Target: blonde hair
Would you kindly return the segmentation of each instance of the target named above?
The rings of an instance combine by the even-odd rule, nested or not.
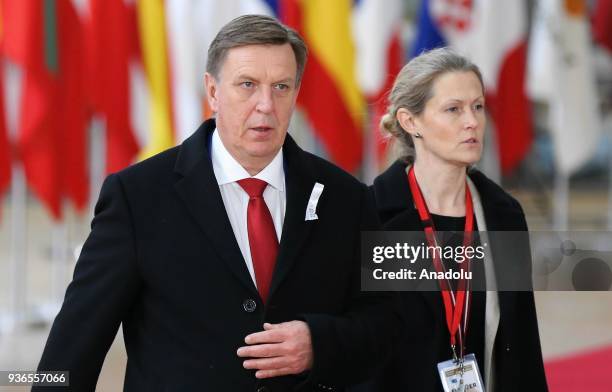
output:
[[[484,91],[484,85],[481,73],[478,67],[468,59],[445,47],[424,52],[411,60],[403,67],[397,76],[388,98],[389,102],[386,114],[382,116],[380,123],[380,130],[388,137],[392,137],[401,149],[403,160],[412,163],[415,157],[414,143],[410,134],[404,130],[396,118],[397,112],[400,108],[405,108],[414,115],[419,116],[424,110],[426,104],[433,95],[432,91],[435,80],[443,74],[450,72],[473,72],[478,78]]]

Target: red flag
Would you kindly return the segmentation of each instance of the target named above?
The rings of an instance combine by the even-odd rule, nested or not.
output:
[[[0,66],[0,200],[3,193],[10,183],[11,175],[10,171],[11,161],[11,155],[10,146],[7,133],[5,119],[4,91],[2,66]],[[2,28],[0,28],[0,44],[3,50],[4,40],[2,36]],[[0,20],[2,19],[3,13],[0,16]]]
[[[612,52],[612,0],[598,0],[593,15],[593,34],[595,41],[604,47],[609,51]]]
[[[86,142],[84,132],[84,118],[81,79],[79,28],[77,16],[70,0],[25,0],[17,2],[4,2],[5,30],[5,49],[7,56],[21,66],[23,71],[23,86],[20,115],[18,125],[17,148],[18,156],[23,162],[28,185],[47,207],[55,219],[61,219],[61,200],[65,196],[72,200],[78,208],[84,207],[87,199],[87,185],[85,156]]]
[[[88,176],[85,99],[84,80],[84,64],[82,60],[84,49],[82,37],[82,25],[71,0],[58,0],[57,5],[60,71],[58,81],[60,88],[58,100],[59,110],[59,127],[58,132],[61,136],[62,159],[62,191],[75,205],[80,210],[87,206],[89,185]]]
[[[494,92],[487,92],[486,97],[488,106],[497,131],[497,138],[498,150],[501,168],[503,173],[509,173],[517,167],[529,151],[533,140],[530,106],[525,89],[526,69],[527,43],[523,41],[506,53],[499,70],[496,89]]]
[[[128,7],[123,0],[90,0],[90,14],[87,26],[86,42],[87,47],[88,89],[92,99],[93,110],[102,115],[105,120],[107,149],[106,160],[106,171],[110,173],[120,170],[133,162],[139,149],[130,121],[129,66],[130,57],[134,55],[136,51],[138,37],[136,19],[133,7]]]
[[[31,0],[5,1],[5,48],[7,55],[23,68],[23,81],[20,117],[18,121],[18,134],[17,138],[18,158],[22,159],[28,184],[50,211],[54,218],[59,219],[61,215],[61,166],[60,161],[61,157],[60,142],[57,132],[57,111],[54,107],[54,99],[57,95],[57,85],[56,80],[59,69],[57,54],[57,34],[53,24],[54,4],[47,1]]]
[[[0,198],[10,183],[11,175],[10,169],[11,161],[10,147],[6,130],[4,111],[4,99],[3,95],[4,87],[2,82],[2,78],[0,78]],[[0,72],[1,74],[1,67]]]

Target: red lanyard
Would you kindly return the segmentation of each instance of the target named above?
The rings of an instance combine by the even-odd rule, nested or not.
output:
[[[463,353],[463,338],[467,332],[468,310],[471,294],[469,286],[469,282],[462,278],[459,280],[456,293],[452,290],[449,280],[439,280],[440,287],[444,305],[447,325],[450,335],[450,339],[451,347],[455,356],[456,335],[459,334],[460,349],[461,357]],[[408,171],[408,179],[412,195],[422,223],[424,227],[424,231],[429,245],[435,247],[437,243],[433,221],[427,207],[421,191],[417,182],[413,166]],[[468,246],[471,242],[472,233],[474,228],[473,213],[473,205],[470,190],[466,183],[465,197],[466,211],[463,246]],[[434,252],[433,262],[437,272],[446,272],[438,252]],[[464,271],[468,272],[470,268],[470,260],[468,259],[462,263],[460,268]],[[463,329],[459,329],[462,317],[464,315]]]

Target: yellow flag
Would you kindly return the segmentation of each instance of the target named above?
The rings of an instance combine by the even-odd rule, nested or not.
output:
[[[144,159],[173,146],[174,142],[172,118],[169,69],[167,55],[167,42],[165,18],[163,0],[139,0],[137,4],[138,21],[143,60],[150,94],[149,116],[150,120],[150,133],[148,141],[139,154],[139,159]]]

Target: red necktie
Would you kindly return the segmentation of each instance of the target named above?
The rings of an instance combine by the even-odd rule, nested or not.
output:
[[[252,261],[258,290],[262,299],[265,303],[270,290],[270,286],[279,246],[272,217],[263,197],[263,192],[268,184],[265,181],[254,178],[247,178],[237,182],[245,191],[249,195],[249,199],[247,213],[247,223],[248,235]]]

